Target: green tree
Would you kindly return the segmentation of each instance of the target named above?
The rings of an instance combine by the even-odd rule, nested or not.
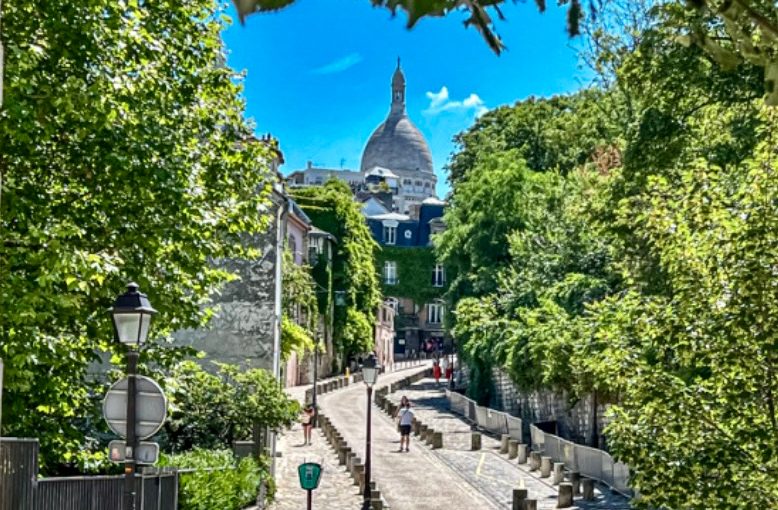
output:
[[[337,240],[332,261],[332,288],[334,292],[342,292],[345,301],[342,305],[335,302],[333,340],[339,352],[347,359],[349,355],[369,351],[373,346],[372,326],[377,308],[380,302],[380,289],[375,268],[375,259],[378,246],[373,239],[365,222],[358,203],[354,200],[351,190],[346,184],[336,180],[329,180],[324,186],[292,190],[293,197],[311,219],[315,226],[333,235]],[[318,281],[323,288],[329,288],[329,281]],[[330,277],[326,272],[318,271],[320,277]],[[321,293],[317,296],[324,300],[329,294]],[[327,262],[324,256],[317,266]]]
[[[6,362],[3,434],[41,438],[44,467],[75,462],[83,453],[84,435],[75,418],[88,415],[87,368],[98,350],[110,349],[112,334],[106,309],[128,281],[136,280],[160,312],[155,318],[151,337],[162,338],[173,330],[204,325],[211,313],[202,303],[232,276],[208,263],[213,259],[257,255],[242,242],[241,234],[258,234],[266,230],[268,217],[257,212],[267,201],[270,180],[268,147],[252,138],[251,126],[244,120],[240,77],[226,66],[220,33],[224,25],[215,2],[208,0],[171,4],[102,1],[38,3],[26,0],[2,3],[3,41],[5,48],[5,103],[0,115],[0,169],[3,173],[0,220],[0,354]]]

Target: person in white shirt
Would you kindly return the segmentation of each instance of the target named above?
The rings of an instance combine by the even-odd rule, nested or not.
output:
[[[403,445],[405,445],[405,451],[408,452],[409,450],[410,435],[414,414],[411,408],[410,401],[406,396],[402,396],[400,405],[394,417],[399,419],[399,428],[401,435],[399,452],[403,452]]]

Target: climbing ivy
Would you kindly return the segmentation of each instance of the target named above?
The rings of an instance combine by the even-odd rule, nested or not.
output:
[[[343,292],[343,303],[335,303],[333,318],[333,342],[338,352],[347,359],[351,355],[370,350],[373,344],[372,327],[375,311],[380,301],[380,289],[375,269],[375,257],[378,246],[373,239],[361,213],[360,207],[354,200],[350,189],[345,183],[330,179],[325,185],[291,191],[293,198],[303,209],[316,227],[332,234],[337,239],[331,265],[331,275],[327,274],[325,257],[320,257],[314,272],[318,284],[328,292],[320,292],[320,310],[329,308],[327,300],[331,299],[329,281],[333,292]]]
[[[313,338],[316,326],[316,319],[318,310],[315,291],[316,283],[311,275],[309,266],[296,264],[288,247],[284,252],[283,269],[283,309],[281,346],[283,359],[287,359],[293,351],[301,354],[314,348],[314,342]]]
[[[437,261],[433,249],[429,247],[415,247],[381,246],[377,253],[376,260],[376,267],[382,283],[383,296],[410,298],[417,304],[428,303],[436,299],[442,298],[447,289],[447,283],[442,287],[433,287],[433,271]],[[397,262],[397,283],[388,285],[382,276],[386,260]]]

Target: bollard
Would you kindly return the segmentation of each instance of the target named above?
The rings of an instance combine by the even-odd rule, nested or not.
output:
[[[549,477],[551,473],[552,463],[552,458],[544,455],[541,459],[540,472],[541,470],[541,478],[545,478]]]
[[[414,434],[418,436],[419,434],[421,422],[415,418],[413,418],[412,425],[412,430]]]
[[[364,465],[360,463],[361,464],[354,464],[352,474],[354,478],[354,485],[360,485],[360,474],[363,478],[364,476],[364,471],[365,467]]]
[[[508,452],[508,445],[510,438],[511,437],[507,434],[502,434],[501,437],[501,443],[499,452],[502,454],[507,454]]]
[[[340,448],[338,452],[338,455],[339,465],[346,465],[347,455],[351,451],[350,447],[347,446],[345,442],[344,442],[342,446]]]
[[[358,480],[359,490],[360,494],[364,493],[365,477],[366,475],[364,470],[362,470],[362,471],[358,473]]]
[[[356,453],[352,451],[351,451],[347,453],[346,460],[346,470],[351,473],[353,466],[353,464],[356,459],[357,463],[360,460],[356,457]]]
[[[517,457],[518,455],[518,448],[519,442],[516,440],[510,439],[508,445],[508,457],[509,459],[513,459]]]
[[[573,495],[580,495],[580,472],[576,471],[570,471],[570,482],[573,488]]]
[[[420,427],[420,439],[423,440],[424,440],[426,436],[426,432],[428,428],[429,427],[425,424],[421,424]]]
[[[512,510],[524,510],[524,503],[528,495],[527,489],[513,489],[512,496]]]
[[[383,502],[380,498],[378,499],[371,499],[370,502],[371,510],[383,510]]]
[[[563,482],[559,484],[558,495],[558,499],[557,508],[568,508],[573,506],[573,485],[567,482]]]
[[[530,471],[534,471],[539,469],[540,465],[540,453],[538,452],[530,452],[529,461],[529,465]]]
[[[581,480],[581,484],[583,495],[583,500],[591,501],[595,499],[594,490],[594,480],[589,478],[584,478]]]
[[[433,437],[435,433],[434,429],[430,428],[429,427],[426,434],[425,441],[427,445],[431,446],[432,444]]]
[[[528,446],[527,444],[519,444],[518,447],[518,463],[521,464],[526,464],[527,462]]]
[[[564,463],[553,463],[553,477],[552,484],[556,485],[560,484],[564,479]]]
[[[371,490],[370,493],[370,499],[373,500],[379,500],[381,499],[381,495],[379,490]]]
[[[471,450],[480,450],[481,448],[481,434],[478,432],[472,432],[471,435]]]
[[[433,449],[438,449],[443,448],[443,433],[441,432],[437,432],[437,431],[433,433],[432,438],[432,444],[431,444]]]
[[[524,510],[537,510],[537,500],[533,499],[526,499],[524,502]]]

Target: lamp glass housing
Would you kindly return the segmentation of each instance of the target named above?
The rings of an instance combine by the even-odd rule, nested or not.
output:
[[[157,312],[152,307],[146,295],[139,292],[137,283],[130,283],[127,287],[127,292],[117,297],[110,311],[112,316],[115,334],[119,342],[128,345],[141,345],[146,341],[150,327],[151,317]]]

